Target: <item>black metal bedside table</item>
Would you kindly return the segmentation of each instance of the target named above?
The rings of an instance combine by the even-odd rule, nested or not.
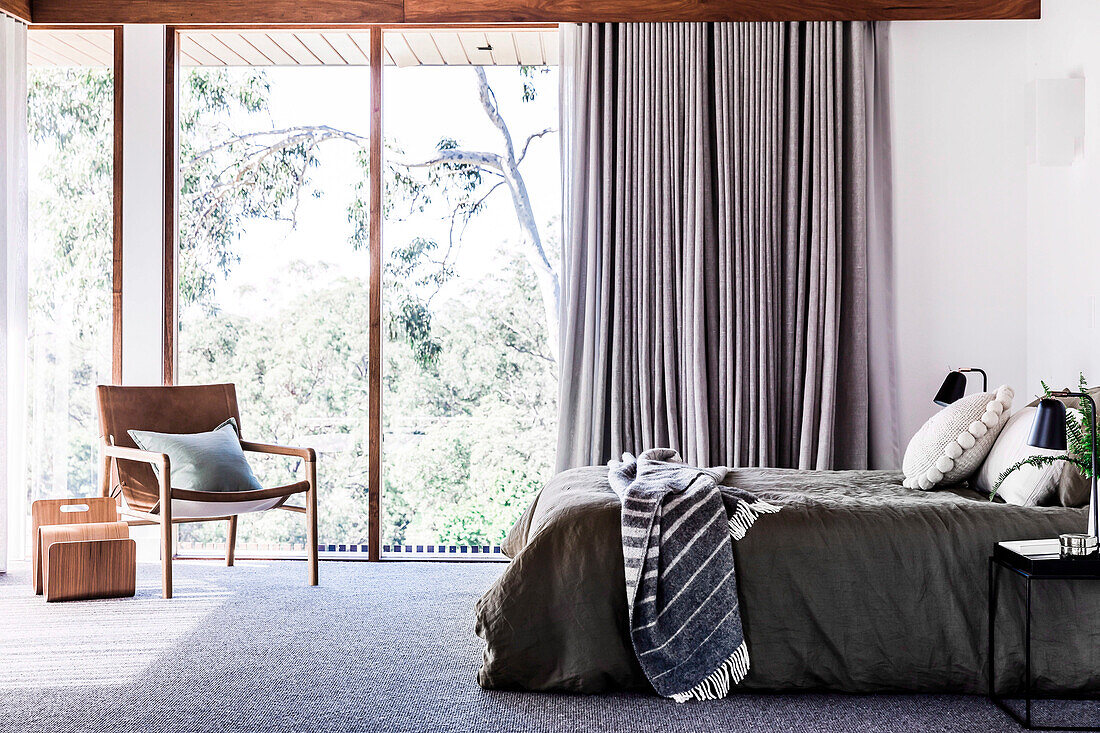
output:
[[[1037,725],[1032,723],[1032,702],[1035,697],[1032,693],[1031,652],[1031,586],[1033,580],[1100,580],[1100,553],[1081,557],[1063,558],[1060,553],[1059,539],[998,542],[989,561],[988,655],[989,665],[989,697],[1005,712],[1021,725],[1030,730],[1100,731],[1100,726]],[[1025,670],[1024,693],[1025,711],[1023,716],[1011,708],[995,690],[995,624],[997,605],[998,575],[995,571],[998,566],[1025,578]],[[1040,699],[1092,700],[1094,697],[1056,697],[1043,695]]]

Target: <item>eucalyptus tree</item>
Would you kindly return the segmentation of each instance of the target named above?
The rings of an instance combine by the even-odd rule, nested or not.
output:
[[[233,125],[234,114],[243,111],[252,115],[266,112],[270,86],[261,71],[237,80],[226,70],[206,70],[189,76],[187,114],[181,122],[182,196],[181,249],[189,249],[188,266],[180,274],[181,299],[198,300],[233,263],[232,241],[242,218],[266,218],[296,223],[302,197],[310,193],[310,171],[317,166],[321,149],[337,141],[351,144],[362,176],[347,214],[354,227],[349,240],[356,249],[369,246],[369,139],[364,135],[322,124],[242,131]],[[453,263],[470,219],[481,213],[488,199],[502,189],[510,196],[522,252],[538,282],[545,314],[546,355],[556,360],[560,287],[556,263],[537,219],[522,167],[533,144],[556,131],[551,126],[530,134],[518,146],[483,67],[471,67],[476,78],[478,102],[498,141],[496,149],[473,149],[448,136],[439,138],[435,154],[419,161],[408,158],[394,141],[386,144],[384,214],[395,219],[421,215],[442,201],[449,222],[447,242],[422,237],[393,247],[387,269],[392,276],[416,277],[392,283],[400,290],[399,305],[389,312],[391,334],[401,334],[426,365],[439,351],[432,335],[430,302],[434,293],[454,276]],[[533,101],[538,91],[533,83],[524,84],[523,101]],[[537,72],[528,66],[520,69],[528,79]]]

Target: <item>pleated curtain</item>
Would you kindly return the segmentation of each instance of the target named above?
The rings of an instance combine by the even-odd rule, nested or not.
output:
[[[867,467],[869,435],[867,73],[870,26],[850,23],[734,23],[730,24],[593,24],[564,26],[561,97],[564,174],[560,410],[557,469],[605,463],[609,458],[658,446],[675,447],[689,462],[708,465],[828,468]]]
[[[0,327],[4,331],[0,336],[0,465],[4,466],[0,471],[0,573],[6,572],[9,546],[17,559],[21,558],[25,539],[21,533],[30,510],[26,505],[24,433],[27,408],[23,397],[27,327],[28,219],[28,173],[26,24],[0,13]]]

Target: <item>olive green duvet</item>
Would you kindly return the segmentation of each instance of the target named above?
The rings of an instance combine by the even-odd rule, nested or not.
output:
[[[987,628],[988,558],[996,541],[1057,537],[1060,532],[1085,531],[1085,510],[1056,507],[1021,507],[992,502],[964,486],[929,492],[904,489],[898,472],[737,469],[725,480],[784,508],[760,519],[735,549],[742,617],[752,666],[740,689],[824,689],[854,692],[903,691],[985,693],[987,682]],[[605,466],[561,472],[540,492],[510,532],[503,549],[512,561],[476,606],[476,631],[486,644],[478,683],[487,688],[589,692],[649,688],[634,657],[628,633],[618,499],[608,484]],[[1039,687],[1059,690],[1100,689],[1100,583],[1055,581],[1039,585],[1034,592],[1034,668]],[[1020,578],[1003,571],[998,620],[997,676],[1001,690],[1016,689],[1022,665],[1023,599]]]

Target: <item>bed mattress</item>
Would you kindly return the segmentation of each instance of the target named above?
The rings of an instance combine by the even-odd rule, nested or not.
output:
[[[1057,507],[1019,507],[991,501],[964,486],[929,492],[904,489],[899,472],[736,469],[725,480],[784,508],[776,514],[761,517],[745,539],[735,543],[742,617],[752,665],[740,688],[759,690],[823,689],[853,692],[935,691],[986,692],[988,558],[996,541],[1057,537],[1060,532],[1084,531],[1086,510]],[[477,604],[476,632],[487,642],[478,681],[485,688],[594,692],[649,688],[633,654],[628,632],[618,500],[608,483],[605,466],[563,471],[540,492],[510,532],[503,549],[513,561]],[[1100,690],[1100,584],[1058,581],[1041,585],[1034,594],[1033,661],[1039,689]],[[1022,582],[1002,570],[997,653],[998,687],[1006,693],[1018,688],[1023,649]]]

